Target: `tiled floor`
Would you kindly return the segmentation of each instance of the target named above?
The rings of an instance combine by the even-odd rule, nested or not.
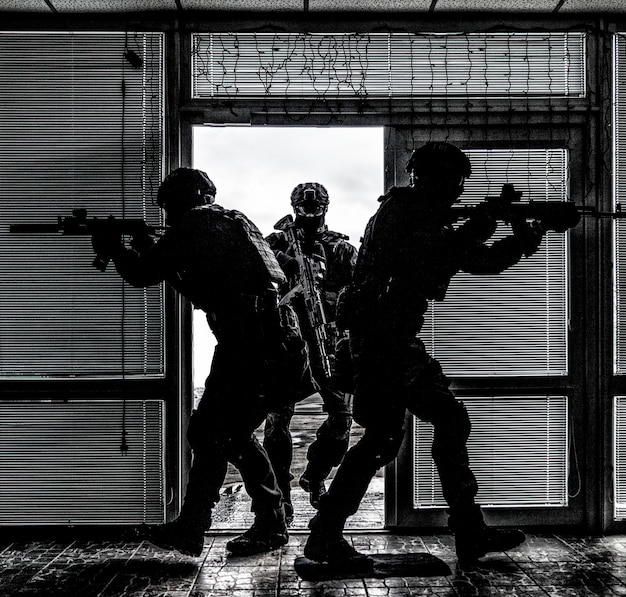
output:
[[[357,549],[371,554],[420,552],[437,556],[449,566],[449,572],[426,576],[415,570],[406,570],[393,576],[305,582],[297,573],[294,564],[302,554],[307,535],[307,523],[314,512],[294,479],[293,499],[295,516],[288,545],[268,554],[243,558],[229,558],[225,544],[234,534],[233,529],[248,528],[252,521],[248,498],[235,471],[231,471],[219,504],[214,513],[214,525],[201,556],[194,558],[158,549],[146,541],[130,540],[100,529],[86,530],[34,532],[24,529],[10,534],[0,528],[0,597],[257,597],[326,596],[330,597],[455,596],[519,596],[626,595],[626,536],[580,537],[547,534],[529,536],[527,542],[514,551],[486,558],[479,567],[462,571],[457,567],[452,536],[445,534],[424,536],[391,534],[383,531],[383,476],[375,476],[358,513],[348,521],[346,536]],[[294,472],[296,479],[304,464],[305,449],[324,416],[314,405],[306,405],[293,427],[295,449]],[[355,437],[361,432],[353,428]]]
[[[426,536],[403,536],[381,533],[354,533],[347,535],[357,548],[369,553],[423,551],[436,555],[450,566],[450,574],[438,576],[407,575],[394,577],[311,582],[301,580],[294,570],[294,560],[301,555],[306,533],[293,533],[287,546],[265,555],[242,558],[228,558],[224,545],[230,536],[222,534],[207,536],[202,556],[194,558],[159,550],[145,542],[126,542],[122,540],[76,538],[72,540],[32,539],[0,543],[0,596],[91,597],[184,597],[353,596],[518,596],[626,595],[626,536],[580,538],[554,535],[533,535],[519,548],[507,554],[498,554],[485,560],[481,566],[470,570],[459,570],[456,566],[452,538],[448,535]]]

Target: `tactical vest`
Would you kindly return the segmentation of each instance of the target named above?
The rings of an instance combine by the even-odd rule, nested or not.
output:
[[[225,218],[237,223],[241,228],[256,250],[272,281],[278,284],[286,283],[286,278],[271,249],[256,226],[241,212],[234,210],[229,210],[217,205],[212,205],[208,208],[215,210],[219,210]]]

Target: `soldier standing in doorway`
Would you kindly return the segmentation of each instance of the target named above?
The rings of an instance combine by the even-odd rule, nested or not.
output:
[[[337,297],[340,291],[350,283],[356,261],[357,251],[343,234],[329,230],[325,222],[330,198],[325,187],[317,182],[298,184],[292,191],[291,202],[295,215],[295,220],[289,215],[276,225],[282,229],[266,238],[287,277],[287,283],[282,286],[283,302],[290,302],[296,311],[309,352],[313,374],[320,388],[320,393],[327,418],[317,430],[315,439],[307,451],[307,466],[299,480],[300,485],[308,494],[313,508],[318,508],[320,497],[326,492],[325,481],[334,466],[338,466],[348,448],[352,421],[351,388],[342,383],[342,373],[337,368],[336,352],[339,345],[347,348],[347,339],[340,336],[335,323]],[[285,502],[286,515],[288,519],[294,515],[290,497],[291,489],[292,439],[289,427],[294,413],[294,405],[290,404],[283,409],[270,413],[266,419],[264,446],[270,456]]]

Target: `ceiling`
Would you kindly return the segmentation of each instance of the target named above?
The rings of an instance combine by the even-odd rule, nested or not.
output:
[[[550,13],[569,14],[581,12],[590,13],[626,13],[626,0],[0,0],[0,12],[10,12],[40,14],[54,14],[89,13],[93,14],[165,11],[261,11],[308,12],[337,11],[362,12],[372,11],[383,12],[422,12],[440,13],[451,12]]]

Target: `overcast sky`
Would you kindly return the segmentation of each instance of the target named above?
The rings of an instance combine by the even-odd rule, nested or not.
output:
[[[254,222],[265,236],[273,232],[273,225],[286,214],[291,213],[290,194],[294,187],[303,182],[317,182],[323,184],[329,192],[330,204],[326,219],[329,228],[348,235],[351,243],[357,247],[368,219],[376,211],[378,198],[383,192],[383,129],[379,127],[227,127],[201,126],[194,127],[193,146],[193,166],[206,172],[217,187],[216,201],[225,207],[241,211]],[[194,311],[194,386],[201,386],[209,372],[214,342],[203,312]]]

